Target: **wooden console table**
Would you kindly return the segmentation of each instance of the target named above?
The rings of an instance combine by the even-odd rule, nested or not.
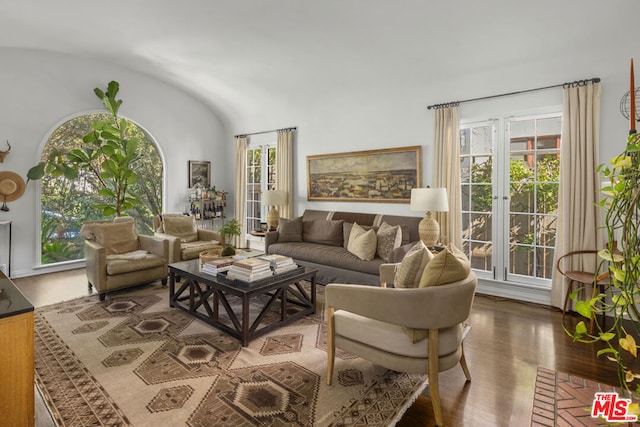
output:
[[[34,307],[22,294],[4,273],[0,270],[0,413],[2,418],[0,424],[8,426],[22,426],[31,427],[35,426],[34,401]]]

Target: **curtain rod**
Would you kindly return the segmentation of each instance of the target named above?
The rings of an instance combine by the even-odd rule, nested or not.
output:
[[[560,87],[566,88],[571,87],[585,86],[588,82],[599,83],[601,79],[597,77],[595,78],[581,80],[548,86],[525,90],[507,93],[476,98],[431,105],[427,106],[427,109],[437,109],[457,106],[462,103],[483,100],[501,97],[514,95]]]
[[[235,135],[234,137],[246,137],[248,136],[262,134],[283,131],[297,130],[297,127],[288,127],[290,128],[286,128],[271,130],[257,132],[244,134]]]

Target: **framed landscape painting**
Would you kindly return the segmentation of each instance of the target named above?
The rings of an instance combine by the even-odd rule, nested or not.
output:
[[[307,156],[307,192],[309,201],[349,201],[410,203],[411,189],[421,187],[421,146],[404,147],[322,155]]]
[[[200,184],[200,187],[205,188],[210,188],[210,179],[211,167],[209,161],[188,161],[189,169],[189,188],[193,188],[196,184]]]

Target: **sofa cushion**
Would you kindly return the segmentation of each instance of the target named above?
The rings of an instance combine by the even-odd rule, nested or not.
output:
[[[171,216],[185,216],[184,213],[180,212],[172,212],[168,213],[164,213],[161,215],[154,217],[154,224],[155,232],[160,233],[164,233],[163,218],[165,218]]]
[[[135,219],[129,218],[131,220],[99,223],[92,224],[92,232],[96,242],[105,248],[106,255],[118,254],[122,254],[138,250],[139,246],[138,236]]]
[[[334,246],[343,246],[343,220],[313,220],[311,221],[303,221],[303,241]]]
[[[107,275],[115,275],[129,273],[163,266],[165,262],[164,258],[153,254],[148,253],[142,258],[132,260],[130,259],[120,259],[115,257],[109,258],[108,256],[106,263],[106,269]]]
[[[334,313],[335,323],[335,333],[348,339],[366,344],[391,353],[408,357],[416,357],[425,358],[428,354],[428,340],[420,340],[414,341],[413,337],[402,333],[403,327],[376,320],[343,310],[338,310]],[[439,329],[439,340],[438,353],[441,357],[457,351],[463,335],[463,327],[461,323],[452,327]]]
[[[197,228],[195,217],[182,215],[180,216],[165,216],[163,219],[163,228],[165,233],[180,238],[182,243],[195,241],[198,239]]]
[[[425,268],[434,256],[421,242],[418,242],[405,256],[397,269],[394,280],[394,286],[398,288],[416,288],[418,287]]]
[[[378,257],[370,261],[361,260],[342,246],[333,246],[314,243],[302,242],[289,242],[285,243],[275,243],[269,246],[268,252],[271,254],[278,254],[292,257],[295,260],[304,261],[363,273],[378,276],[380,266],[384,261]]]
[[[278,242],[301,242],[303,229],[302,228],[302,216],[292,219],[280,218],[278,228]]]
[[[376,235],[377,239],[377,245],[376,252],[378,256],[387,262],[391,262],[390,258],[393,250],[401,246],[403,237],[401,226],[391,226],[384,221],[377,231]]]
[[[464,253],[452,244],[449,244],[429,262],[424,271],[419,283],[419,287],[436,286],[454,282],[465,279],[468,275],[470,271],[470,262]]]
[[[372,229],[366,230],[358,225],[357,223],[354,223],[348,240],[347,250],[362,260],[371,260],[375,257],[377,244],[376,232]]]

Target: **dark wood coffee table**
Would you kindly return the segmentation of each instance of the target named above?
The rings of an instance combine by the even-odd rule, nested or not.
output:
[[[316,270],[304,267],[250,283],[229,279],[223,276],[211,275],[200,271],[198,259],[173,263],[169,265],[170,279],[169,295],[171,307],[176,307],[240,340],[242,346],[247,346],[250,340],[307,315],[316,313]],[[265,322],[265,317],[271,310],[278,310],[280,320]],[[261,306],[258,315],[252,321],[250,314],[250,304]],[[301,283],[302,279],[310,282],[310,290],[306,290]],[[176,277],[180,277],[183,281],[176,290]],[[234,298],[241,303],[241,308],[234,304]],[[221,316],[220,305],[224,310]]]

